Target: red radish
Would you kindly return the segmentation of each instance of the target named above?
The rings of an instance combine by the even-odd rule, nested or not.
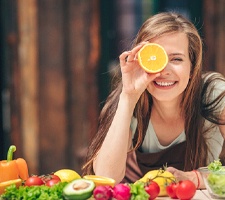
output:
[[[94,189],[93,193],[93,197],[94,195],[95,200],[109,200],[112,196],[112,187],[110,186],[98,186]]]
[[[121,184],[117,184],[113,189],[113,197],[118,200],[129,200],[131,196],[130,189],[130,187],[128,185],[120,183]]]

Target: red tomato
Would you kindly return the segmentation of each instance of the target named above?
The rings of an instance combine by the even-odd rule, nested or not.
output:
[[[195,195],[196,191],[196,187],[194,183],[192,181],[188,180],[184,180],[179,182],[176,190],[176,194],[179,199],[184,200],[189,200]]]
[[[49,180],[53,180],[52,179],[61,181],[59,177],[57,175],[51,174],[47,174],[49,175],[43,175],[39,177],[43,180],[44,184],[45,183],[49,181]]]
[[[166,190],[168,195],[172,198],[176,199],[177,197],[176,192],[178,184],[174,182],[170,184],[171,185],[166,186]]]
[[[36,176],[32,176],[30,177],[25,181],[25,185],[27,186],[42,185],[45,183],[43,181],[40,177]]]
[[[145,187],[145,191],[150,195],[149,200],[151,200],[155,199],[158,195],[160,191],[160,188],[158,184],[154,181],[150,180],[149,182]]]
[[[56,175],[52,174],[50,175],[51,179],[53,179],[61,181],[60,178]]]
[[[50,179],[52,180],[48,180],[45,184],[46,186],[51,187],[56,184],[60,182],[62,182],[58,179]]]

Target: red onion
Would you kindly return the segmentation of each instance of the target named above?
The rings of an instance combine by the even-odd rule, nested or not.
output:
[[[108,200],[112,198],[112,187],[110,186],[98,186],[94,189],[93,193],[93,197],[94,195],[95,200]]]
[[[117,184],[113,189],[113,198],[115,198],[117,200],[129,200],[131,196],[130,189],[130,187],[128,185],[120,183],[121,184]]]

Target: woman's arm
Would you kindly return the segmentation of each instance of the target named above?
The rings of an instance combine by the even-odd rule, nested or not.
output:
[[[130,51],[123,52],[120,56],[120,62],[122,77],[122,85],[123,85],[119,100],[117,109],[111,125],[108,131],[100,149],[96,158],[93,165],[94,171],[96,175],[100,175],[110,177],[116,180],[117,183],[121,181],[125,174],[127,154],[129,148],[131,144],[131,135],[130,126],[133,113],[137,102],[141,95],[147,87],[150,82],[161,74],[148,74],[140,67],[136,58],[137,53],[144,44],[144,43],[137,46]]]
[[[113,178],[117,183],[121,181],[124,177],[125,173],[127,154],[129,148],[131,143],[130,125],[133,112],[135,104],[129,97],[122,93],[121,93],[119,102],[117,110],[111,125],[103,143],[101,148],[95,161],[94,162],[94,168],[95,174]]]
[[[224,139],[225,139],[225,125],[221,125],[219,126],[220,130],[220,131]],[[221,118],[224,124],[225,122],[225,108],[224,108],[221,114]]]

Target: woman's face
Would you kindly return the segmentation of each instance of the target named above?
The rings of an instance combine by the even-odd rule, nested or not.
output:
[[[162,36],[151,41],[151,42],[156,43],[160,45],[164,48],[167,53],[168,57],[168,64],[161,73],[161,75],[151,82],[147,88],[147,89],[151,94],[154,99],[160,101],[166,101],[179,100],[188,84],[190,78],[191,64],[189,56],[188,47],[188,39],[185,33],[180,32],[176,33],[173,33]]]

